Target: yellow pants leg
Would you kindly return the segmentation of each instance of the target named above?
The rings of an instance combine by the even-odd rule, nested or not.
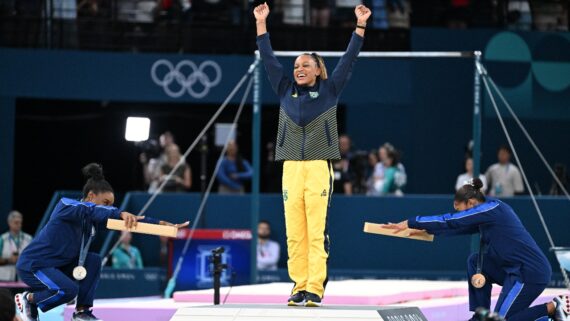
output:
[[[306,290],[308,275],[308,256],[309,252],[308,248],[307,219],[305,213],[304,188],[305,188],[304,171],[304,161],[285,161],[283,165],[283,174],[282,187],[285,215],[288,256],[288,268],[289,276],[295,284],[291,294]]]
[[[329,248],[329,238],[327,228],[327,216],[332,190],[334,175],[328,161],[323,160],[305,161],[305,187],[304,191],[305,209],[307,222],[309,251],[308,256],[308,272],[307,291],[318,295],[322,298],[328,277],[327,272],[327,264]]]

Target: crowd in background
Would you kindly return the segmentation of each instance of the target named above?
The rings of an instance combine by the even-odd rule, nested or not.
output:
[[[267,2],[272,9],[271,24],[308,25],[316,27],[351,25],[353,19],[351,15],[352,9],[359,4],[365,4],[374,12],[370,26],[375,29],[408,28],[413,25],[424,26],[446,26],[452,28],[483,27],[504,27],[527,30],[533,27],[538,30],[568,30],[568,5],[566,1],[506,0],[434,0],[430,1],[418,0],[272,0]],[[251,0],[52,0],[51,14],[43,14],[46,2],[41,0],[0,0],[0,16],[21,15],[35,17],[48,16],[54,19],[70,22],[80,18],[106,17],[126,22],[147,23],[162,21],[190,22],[194,21],[213,22],[221,22],[231,25],[251,24],[250,15],[255,1]]]
[[[384,143],[376,149],[368,151],[354,150],[351,138],[345,134],[339,136],[339,147],[341,159],[332,161],[334,176],[333,190],[335,194],[376,196],[393,195],[400,196],[404,194],[408,180],[408,175],[402,159],[402,152],[389,142]],[[153,192],[166,180],[162,192],[188,192],[192,186],[192,171],[189,164],[182,157],[179,147],[175,143],[173,133],[165,132],[159,139],[160,145],[159,150],[154,157],[148,157],[147,153],[142,153],[140,159],[143,169],[143,174],[148,192]],[[508,146],[499,146],[497,153],[497,163],[490,165],[487,169],[481,168],[480,178],[484,184],[483,191],[490,196],[499,197],[506,197],[524,194],[525,190],[521,173],[517,166],[511,162],[512,152]],[[241,156],[238,144],[232,139],[229,143],[216,175],[218,194],[244,194],[252,178],[253,170],[250,162]],[[281,178],[280,163],[274,161],[274,143],[267,143],[265,163],[262,174],[262,192],[271,193],[281,193]],[[465,172],[458,175],[455,185],[449,184],[457,190],[473,177],[473,161],[470,148],[467,148],[463,165]],[[554,164],[554,170],[559,180],[564,186],[568,186],[567,172],[564,164]],[[553,181],[548,195],[563,195],[562,189]],[[178,168],[168,177],[174,167]]]

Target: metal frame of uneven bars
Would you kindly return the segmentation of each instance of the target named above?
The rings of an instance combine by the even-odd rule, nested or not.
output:
[[[474,60],[473,71],[474,82],[473,87],[473,158],[474,162],[473,167],[473,172],[474,176],[479,176],[480,170],[481,121],[482,123],[481,110],[481,75],[477,69],[477,64],[482,60],[482,52],[478,50],[471,51],[412,51],[360,52],[358,58],[431,58],[440,59],[449,58],[453,59],[460,58],[470,58]],[[259,217],[260,207],[259,195],[260,151],[261,122],[262,90],[261,69],[263,69],[262,65],[258,64],[254,72],[253,112],[252,123],[252,165],[254,169],[254,174],[252,180],[251,205],[251,211],[250,222],[252,231],[256,231]],[[274,55],[282,57],[295,57],[305,53],[300,51],[274,51]],[[251,255],[251,280],[253,284],[257,279],[256,260],[256,256]],[[341,57],[345,52],[335,51],[319,51],[319,55],[326,57]],[[471,248],[475,252],[479,245],[479,237],[472,237]],[[253,238],[251,244],[251,251],[255,254],[257,243],[257,239]],[[255,58],[257,61],[261,60],[259,51],[255,50]]]
[[[479,51],[430,51],[426,52],[418,51],[398,51],[376,52],[365,52],[367,51],[359,53],[358,57],[369,58],[442,58],[472,58],[482,53]],[[286,57],[295,57],[307,53],[306,51],[274,51],[275,56]],[[341,57],[345,52],[337,51],[319,51],[318,54],[323,57]],[[255,54],[259,54],[257,50]]]

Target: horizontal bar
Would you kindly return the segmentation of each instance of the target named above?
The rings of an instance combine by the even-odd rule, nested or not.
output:
[[[430,51],[426,52],[418,51],[388,51],[384,52],[360,52],[358,57],[367,58],[471,58],[481,53],[478,51]],[[274,51],[275,56],[288,57],[296,57],[308,52],[298,51]],[[318,54],[323,57],[341,57],[345,52],[335,51],[319,51]]]

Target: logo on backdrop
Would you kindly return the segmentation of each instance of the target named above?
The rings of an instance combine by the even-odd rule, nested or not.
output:
[[[220,83],[222,76],[222,70],[218,63],[211,60],[203,61],[199,66],[191,60],[182,60],[175,65],[166,59],[161,59],[154,62],[151,68],[151,76],[154,83],[163,88],[164,92],[169,96],[173,98],[178,98],[187,93],[193,98],[200,99],[208,95],[209,91]]]

